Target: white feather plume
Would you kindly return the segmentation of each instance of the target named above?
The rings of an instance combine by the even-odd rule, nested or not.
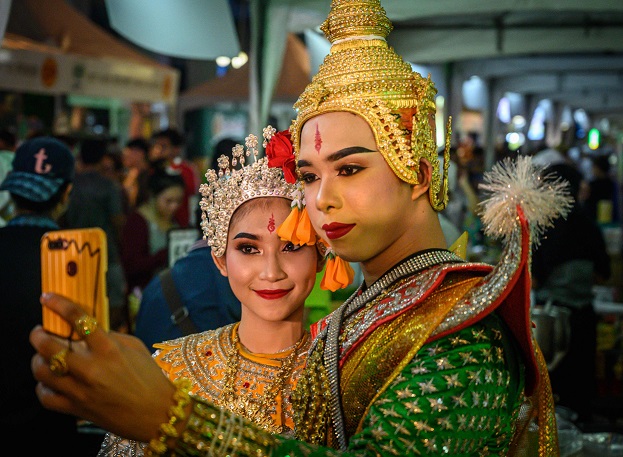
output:
[[[555,180],[543,180],[543,168],[533,164],[530,156],[520,156],[515,160],[508,158],[495,164],[490,171],[485,173],[483,180],[479,187],[491,195],[479,204],[485,234],[494,238],[500,238],[507,241],[518,225],[517,205],[520,205],[530,226],[532,235],[531,239],[533,243],[538,245],[541,237],[546,229],[553,226],[553,221],[559,217],[566,217],[573,205],[573,198],[570,194],[568,182],[559,178]]]

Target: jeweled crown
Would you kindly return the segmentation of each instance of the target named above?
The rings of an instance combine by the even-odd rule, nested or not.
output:
[[[286,182],[282,169],[278,167],[269,167],[267,157],[259,158],[258,137],[252,134],[245,138],[246,149],[241,145],[237,145],[233,148],[231,163],[227,156],[222,156],[217,159],[219,170],[218,175],[214,169],[209,169],[205,175],[207,183],[201,185],[199,189],[201,196],[200,207],[202,212],[200,224],[203,232],[203,237],[211,247],[215,256],[220,257],[225,253],[230,220],[236,209],[246,202],[255,198],[268,197],[280,197],[290,200],[298,200],[302,198],[302,188],[299,182],[291,183]],[[264,149],[277,130],[273,127],[269,126],[263,130],[264,141],[263,145]],[[245,165],[247,158],[250,163]]]
[[[386,39],[393,27],[381,5],[379,0],[333,0],[328,18],[320,27],[332,44],[330,52],[309,84],[294,106],[297,110],[297,116],[290,129],[297,159],[300,147],[300,132],[305,122],[314,116],[328,112],[345,111],[359,115],[367,121],[374,133],[379,150],[395,174],[402,180],[410,184],[418,184],[419,158],[426,158],[433,165],[433,178],[429,194],[432,206],[437,210],[443,209],[447,203],[446,165],[443,171],[443,188],[434,129],[435,97],[437,92],[430,78],[423,78],[388,45]],[[450,126],[448,122],[444,165],[449,164]]]

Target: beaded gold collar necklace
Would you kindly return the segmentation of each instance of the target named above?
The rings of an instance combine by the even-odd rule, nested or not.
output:
[[[270,385],[270,389],[260,396],[255,397],[250,393],[243,395],[235,393],[235,384],[240,365],[240,349],[241,345],[238,333],[237,324],[232,333],[230,350],[227,355],[225,373],[223,379],[223,387],[216,404],[234,413],[242,416],[250,420],[268,432],[275,434],[282,434],[290,430],[285,426],[276,424],[270,412],[276,410],[276,394],[281,393],[282,404],[284,397],[284,389],[291,377],[295,362],[300,349],[308,340],[309,334],[306,330],[299,340],[290,348],[284,349],[280,353],[291,349],[291,353],[282,361],[274,380]]]

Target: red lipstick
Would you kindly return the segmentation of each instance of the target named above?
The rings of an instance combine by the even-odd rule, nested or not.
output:
[[[260,296],[261,297],[268,300],[273,300],[281,298],[290,292],[290,290],[280,289],[272,289],[270,290],[255,290],[254,292]]]
[[[322,228],[325,232],[327,237],[332,240],[340,238],[344,236],[354,228],[356,224],[345,224],[334,222],[332,223],[323,225]]]

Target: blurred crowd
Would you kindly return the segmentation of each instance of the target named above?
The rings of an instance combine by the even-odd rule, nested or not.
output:
[[[577,144],[570,146],[550,147],[543,141],[526,144],[517,150],[511,150],[507,142],[500,142],[495,148],[495,160],[500,161],[520,155],[530,155],[533,159],[533,163],[539,167],[559,166],[563,164],[578,172],[580,180],[578,194],[574,196],[580,210],[602,228],[613,225],[618,226],[621,222],[621,207],[620,194],[623,190],[622,183],[617,181],[615,162],[616,154],[604,148],[594,151],[578,140]],[[485,151],[478,134],[471,132],[461,136],[451,150],[451,161],[449,171],[449,203],[445,210],[441,212],[460,232],[468,232],[469,244],[468,255],[474,260],[481,260],[492,263],[497,261],[498,250],[484,234],[479,216],[479,205],[482,195],[479,187],[485,170]]]
[[[99,227],[106,231],[108,251],[107,291],[109,298],[111,329],[132,333],[134,316],[128,303],[140,299],[142,291],[153,277],[169,266],[168,234],[172,229],[198,228],[196,211],[201,172],[196,165],[184,157],[185,137],[176,128],[167,128],[156,132],[149,138],[131,138],[124,144],[105,138],[86,138],[78,139],[65,136],[55,137],[73,152],[75,159],[75,176],[66,209],[57,221],[60,229]],[[11,170],[14,152],[20,143],[12,130],[4,128],[0,132],[0,183]],[[0,191],[0,226],[5,225],[16,213],[8,191]],[[36,138],[39,134],[33,134],[28,139]]]

